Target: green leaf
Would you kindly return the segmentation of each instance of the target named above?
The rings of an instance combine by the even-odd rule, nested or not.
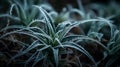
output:
[[[89,53],[88,51],[87,51],[81,46],[73,42],[65,42],[64,44],[63,42],[63,47],[70,48],[74,48],[74,49],[79,51],[86,55],[94,64],[96,64],[95,60],[93,58]],[[59,47],[61,46],[56,46]]]
[[[54,34],[55,32],[55,26],[52,19],[46,11],[40,7],[38,6],[34,6],[39,9],[44,16],[46,21],[48,33],[50,34]]]
[[[2,18],[6,17],[12,20],[20,22],[22,20],[18,17],[12,16],[8,14],[0,14],[0,18]]]
[[[58,54],[59,50],[60,49],[56,49],[52,48],[54,56],[55,64],[56,62],[56,67],[58,67],[59,61],[59,52]]]

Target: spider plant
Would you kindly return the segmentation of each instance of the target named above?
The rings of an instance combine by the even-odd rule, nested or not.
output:
[[[33,21],[34,20],[39,19],[37,18],[41,18],[41,16],[36,8],[33,7],[33,5],[37,4],[38,5],[42,5],[40,6],[46,8],[44,9],[49,9],[49,7],[47,8],[48,7],[44,5],[48,5],[44,3],[45,4],[42,4],[43,2],[39,0],[38,0],[36,4],[36,1],[32,1],[32,0],[31,1],[27,0],[22,0],[24,1],[16,0],[18,1],[14,0],[10,0],[9,2],[11,5],[9,13],[4,14],[0,14],[1,19],[2,18],[7,17],[10,23],[12,23],[12,25],[15,24],[15,25],[18,24],[26,26],[30,24],[29,23]]]
[[[120,47],[119,43],[120,45],[119,38],[120,34],[119,36],[120,31],[118,30],[117,30],[113,33],[115,34],[113,38],[111,38],[110,42],[108,44],[108,48],[110,49],[110,53],[109,54],[110,58],[107,63],[106,65],[107,66],[105,67],[110,66],[114,63],[116,63],[116,62],[120,57],[119,57],[120,55],[119,50],[120,52]]]
[[[119,66],[119,63],[116,62],[120,61],[119,59],[120,59],[119,55],[120,57],[120,51],[119,53],[120,49],[120,47],[119,43],[120,45],[119,38],[120,35],[119,34],[120,32],[117,28],[114,33],[113,31],[113,35],[114,34],[112,38],[111,37],[108,43],[107,42],[107,47],[109,50],[108,54],[106,51],[106,57],[103,59],[104,65],[106,67]],[[105,61],[106,61],[106,62],[105,63]],[[101,64],[102,64],[102,63],[101,62]]]
[[[38,18],[42,18],[42,15],[40,15],[39,11],[35,8],[32,6],[36,4],[39,5],[47,10],[53,10],[51,9],[47,9],[51,6],[48,7],[48,3],[44,3],[42,2],[44,1],[40,0],[35,1],[37,0],[32,1],[32,0],[31,1],[25,0],[22,1],[20,0],[15,1],[17,0],[9,0],[11,1],[6,1],[9,2],[11,4],[10,9],[8,12],[10,12],[5,14],[0,14],[0,18],[4,19],[3,20],[0,24],[2,23],[2,29],[3,27],[3,26],[7,28],[5,29],[9,28],[9,30],[13,30],[18,29],[24,27],[26,27],[30,25],[30,26],[40,26],[39,22],[42,22],[42,20],[37,20]],[[0,32],[4,33],[2,34],[7,33],[7,29],[5,32],[5,30],[1,30]],[[3,25],[4,22],[6,25]],[[33,24],[34,21],[36,23]],[[7,39],[8,40],[6,37],[5,41]],[[17,39],[19,38],[18,36]],[[32,22],[32,25],[31,24]],[[41,25],[42,27],[42,24]]]
[[[119,54],[120,56],[119,51],[120,50],[119,47],[120,49],[119,44],[119,31],[115,25],[113,24],[112,23],[110,20],[101,18],[101,20],[103,20],[107,21],[107,23],[105,22],[93,22],[93,24],[92,24],[90,29],[87,35],[90,37],[91,37],[98,40],[99,42],[103,43],[106,47],[106,49],[107,47],[109,51],[108,52],[104,51],[103,50],[103,54],[104,58],[100,60],[99,64],[98,65],[98,66],[102,66],[100,65],[107,67],[116,66],[115,63],[119,65],[119,64],[115,62],[119,61],[119,57],[120,59]]]
[[[4,48],[9,51],[13,51],[12,55],[11,52],[3,52],[2,53],[3,49],[0,49],[0,59],[6,57],[7,57],[7,61],[9,59],[7,56],[8,54],[10,58],[11,58],[8,63],[9,64],[13,64],[14,66],[14,63],[22,65],[23,63],[25,67],[30,66],[35,67],[35,66],[50,67],[48,66],[55,67],[63,67],[67,65],[73,64],[77,65],[74,67],[81,67],[88,64],[82,61],[81,61],[83,57],[80,56],[83,55],[89,60],[92,61],[88,66],[92,66],[96,67],[102,65],[108,67],[112,65],[118,61],[120,57],[119,58],[120,55],[119,50],[120,52],[119,37],[120,31],[116,28],[120,28],[114,25],[110,19],[114,17],[115,18],[113,15],[112,17],[110,12],[110,17],[105,18],[97,17],[96,16],[93,12],[89,11],[85,11],[80,1],[78,0],[77,1],[79,6],[79,10],[74,8],[70,5],[68,6],[69,10],[70,11],[64,10],[60,14],[53,10],[54,9],[49,6],[49,4],[42,4],[42,5],[38,2],[36,6],[34,2],[26,0],[24,0],[24,2],[14,0],[10,0],[11,5],[12,4],[10,9],[9,14],[1,14],[0,17],[7,17],[8,19],[8,25],[4,28],[0,30],[0,44],[2,44],[2,47],[6,47]],[[98,47],[96,46],[103,46],[99,48],[103,50],[102,51],[103,57],[96,61],[95,57],[93,56],[93,52],[91,53],[92,49],[100,50],[96,48]],[[76,31],[82,30],[83,34],[81,35],[76,35],[72,33],[71,34],[71,29],[80,26],[80,29]],[[8,26],[10,22],[14,22],[16,23],[12,25]],[[16,46],[18,47],[16,48],[11,50],[11,46]],[[104,12],[103,10],[102,14],[98,13],[101,15],[98,16],[103,16]],[[73,59],[69,59],[71,55],[76,55],[71,57]],[[9,42],[10,40],[10,44],[6,44],[6,42]],[[62,56],[67,56],[66,58],[62,58]],[[92,48],[88,47],[92,44]],[[16,24],[18,21],[20,25]],[[96,19],[90,19],[92,18],[98,18]],[[120,11],[116,12],[118,14],[119,12]],[[12,42],[14,44],[12,45],[11,44]],[[105,11],[108,12],[109,14],[109,11]]]
[[[64,24],[64,22],[59,24],[56,27],[55,25],[52,18],[51,17],[44,9],[38,6],[34,5],[34,7],[39,9],[39,10],[42,14],[44,16],[43,20],[44,24],[44,26],[43,28],[35,27],[29,27],[31,26],[25,27],[18,27],[20,28],[15,27],[19,30],[12,31],[7,33],[0,37],[0,39],[1,39],[9,35],[14,34],[18,35],[20,34],[24,36],[28,36],[32,38],[33,39],[29,41],[33,41],[31,42],[33,43],[29,44],[23,42],[17,45],[20,45],[22,47],[20,51],[18,51],[18,54],[17,54],[11,58],[10,62],[13,61],[17,61],[21,59],[18,57],[25,56],[27,57],[27,59],[21,60],[23,64],[24,62],[26,67],[27,63],[31,62],[33,61],[32,65],[33,67],[39,63],[41,61],[43,61],[43,66],[50,66],[48,65],[57,67],[59,66],[61,61],[60,62],[59,56],[63,54],[65,54],[63,52],[66,51],[68,51],[68,52],[65,52],[66,55],[69,52],[67,49],[68,48],[74,49],[88,57],[92,62],[95,65],[93,66],[97,66],[96,62],[90,53],[80,45],[78,43],[84,40],[92,41],[103,47],[103,48],[107,50],[107,49],[103,44],[98,41],[86,36],[82,35],[77,35],[69,34],[69,31],[74,27],[80,24],[80,23],[72,23],[68,21],[65,21],[68,23]],[[99,21],[97,20],[87,20],[85,21],[81,21],[81,23],[89,22],[90,21]],[[79,65],[82,65],[82,63],[79,63],[78,66],[79,67]],[[28,25],[31,25],[35,22],[32,23]],[[10,29],[9,27],[5,29]],[[18,58],[20,59],[15,59]]]

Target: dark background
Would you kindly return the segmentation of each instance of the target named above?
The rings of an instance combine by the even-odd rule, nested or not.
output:
[[[67,4],[71,4],[75,7],[79,7],[76,5],[78,5],[76,1],[78,0],[47,0],[54,8],[56,11],[60,12],[62,8],[66,6]],[[115,2],[120,3],[120,0],[81,0],[83,5],[86,5],[91,3],[95,3],[108,4],[112,1],[117,1]],[[7,2],[10,0],[0,0],[0,13],[3,13],[7,11],[10,6],[11,5]],[[46,0],[42,0],[44,1]],[[21,0],[21,1],[22,1],[23,0]]]

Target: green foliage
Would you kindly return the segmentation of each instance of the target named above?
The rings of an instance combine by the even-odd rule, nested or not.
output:
[[[113,5],[105,7],[102,5],[94,4],[89,7],[91,8],[87,10],[82,6],[82,2],[79,0],[77,0],[78,6],[78,8],[74,8],[72,5],[68,5],[68,7],[63,9],[60,13],[56,12],[52,7],[47,1],[43,2],[42,0],[33,0],[35,1],[29,0],[10,0],[9,2],[11,5],[9,10],[8,13],[4,14],[0,14],[0,19],[2,19],[6,24],[1,26],[0,31],[0,62],[5,62],[9,65],[9,64],[14,66],[14,64],[17,64],[22,65],[26,67],[36,67],[40,66],[45,67],[63,67],[76,65],[72,67],[83,67],[85,66],[98,67],[102,65],[102,67],[107,67],[114,66],[114,64],[118,61],[120,61],[120,51],[120,34],[119,25],[116,24],[119,24],[119,10],[117,10],[119,5],[114,4],[116,3],[110,3]],[[74,28],[76,27],[80,28],[79,30],[83,31],[84,34],[77,35],[73,33],[72,29]],[[96,58],[96,54],[98,54],[97,57],[99,56],[103,56],[101,58]],[[97,12],[96,14],[92,9],[96,10]],[[103,8],[103,10],[102,10],[98,8]],[[1,22],[0,20],[0,24],[2,24]]]
[[[35,1],[30,0],[32,1],[26,0],[22,1],[18,0],[19,1],[13,0],[11,0],[9,1],[11,5],[9,13],[5,14],[0,14],[0,17],[7,17],[9,21],[10,19],[11,22],[9,23],[16,24],[14,25],[18,24],[26,26],[30,24],[30,22],[31,22],[39,18],[42,18],[37,9],[32,6],[35,5]],[[44,7],[43,5],[39,3],[39,5],[43,6]],[[36,1],[39,2],[39,1],[40,0]]]
[[[33,52],[32,54],[29,58],[26,63],[31,61],[33,58],[34,60],[33,66],[41,60],[44,59],[44,61],[49,62],[47,63],[52,63],[52,67],[55,62],[56,67],[58,67],[59,62],[59,58],[58,58],[61,53],[59,53],[61,49],[72,48],[81,52],[84,54],[96,65],[96,62],[95,62],[93,57],[89,54],[90,53],[83,48],[83,47],[76,43],[80,41],[85,39],[86,40],[90,40],[95,42],[99,44],[105,48],[105,46],[99,42],[93,39],[91,39],[88,37],[76,35],[77,36],[73,35],[68,35],[69,31],[74,27],[77,25],[79,25],[79,23],[75,23],[67,24],[61,28],[61,25],[63,24],[59,24],[56,28],[51,18],[47,12],[45,10],[38,6],[34,6],[37,7],[39,9],[44,16],[45,29],[43,29],[36,27],[19,28],[19,30],[12,31],[7,33],[0,37],[0,38],[4,38],[6,36],[13,34],[19,34],[24,35],[22,34],[30,36],[31,38],[35,38],[35,41],[34,39],[31,45],[27,46],[22,45],[24,50],[21,50],[18,54],[11,58],[13,59],[10,60],[14,60],[16,58],[25,54],[28,54],[30,51],[35,50],[34,54]],[[36,57],[39,56],[42,55],[44,55],[40,57]],[[11,26],[14,28],[16,27]],[[10,28],[11,27],[7,28],[10,29]],[[76,40],[77,42],[75,42]],[[53,59],[52,57],[53,55]],[[53,61],[54,59],[54,63]],[[48,60],[45,60],[46,59]]]

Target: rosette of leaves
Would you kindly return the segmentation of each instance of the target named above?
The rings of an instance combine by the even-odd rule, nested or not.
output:
[[[18,24],[26,26],[30,24],[29,23],[39,18],[42,18],[40,14],[39,15],[39,11],[35,8],[32,6],[34,5],[38,4],[36,5],[41,5],[41,7],[45,8],[47,10],[52,10],[51,6],[48,5],[48,3],[45,3],[41,0],[36,0],[38,1],[34,0],[35,1],[31,0],[32,1],[26,0],[21,0],[23,1],[19,0],[9,0],[11,1],[7,1],[11,4],[10,9],[8,12],[9,13],[4,14],[0,14],[0,18],[4,18],[8,21],[5,21],[12,25],[14,24],[14,25]]]
[[[103,63],[105,67],[111,67],[116,66],[120,66],[119,62],[120,60],[120,51],[119,53],[120,49],[120,43],[119,39],[120,35],[119,36],[120,32],[117,28],[117,30],[114,30],[116,31],[112,33],[115,34],[113,36],[109,41],[107,44],[107,47],[109,50],[108,54],[107,52],[105,52],[107,55],[104,59],[102,63],[101,64]]]
[[[91,37],[98,40],[99,42],[103,43],[106,47],[107,49],[108,47],[108,52],[104,51],[103,52],[103,59],[98,60],[100,61],[100,63],[99,61],[98,66],[103,66],[108,67],[119,66],[119,63],[116,62],[120,61],[119,58],[120,58],[119,55],[119,49],[120,51],[119,47],[120,49],[119,44],[119,30],[116,25],[112,24],[111,20],[101,18],[101,20],[105,20],[101,22],[93,22],[93,24],[92,24],[90,29],[87,35],[90,37]],[[107,22],[104,22],[105,21]]]
[[[19,27],[17,28],[17,26],[11,27],[7,27],[4,29],[16,28],[18,29],[17,30],[11,31],[1,36],[0,39],[1,39],[12,34],[21,35],[31,37],[31,39],[26,39],[31,42],[29,44],[25,42],[18,42],[18,45],[21,46],[21,49],[17,51],[18,53],[12,57],[11,56],[11,61],[10,59],[9,63],[15,62],[20,64],[24,64],[25,66],[30,65],[33,67],[37,65],[42,64],[43,67],[50,67],[48,66],[58,67],[62,62],[59,57],[63,54],[67,54],[72,53],[72,54],[76,53],[74,51],[75,50],[79,52],[80,52],[86,56],[92,61],[92,65],[97,66],[97,64],[96,62],[90,53],[80,45],[78,43],[84,40],[92,41],[103,47],[103,48],[107,50],[107,49],[103,44],[98,41],[86,36],[80,35],[74,35],[69,33],[70,30],[77,25],[81,24],[79,23],[72,23],[68,21],[65,22],[69,22],[65,24],[64,22],[59,24],[56,27],[55,25],[52,18],[51,17],[44,9],[38,6],[35,6],[33,7],[38,8],[44,17],[43,21],[44,23],[42,24],[44,24],[43,28],[35,27],[29,27],[35,22],[30,23],[28,27]],[[81,63],[79,58],[77,66],[82,66],[82,61]],[[74,49],[73,51],[74,52],[72,52],[66,49],[69,49],[67,48]],[[83,23],[85,22],[89,22],[87,21],[83,21]],[[12,39],[15,41],[16,41],[16,39]],[[72,61],[71,63],[73,63]]]

